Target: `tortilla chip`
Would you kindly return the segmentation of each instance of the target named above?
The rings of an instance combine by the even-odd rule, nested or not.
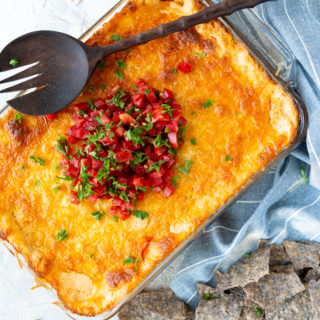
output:
[[[245,286],[244,290],[246,293],[248,298],[256,302],[264,308],[280,303],[286,299],[290,298],[305,289],[298,276],[294,273],[273,273],[268,275],[267,275],[261,279],[256,283],[251,283]]]
[[[119,320],[147,320],[145,319],[152,320],[167,320],[167,319],[157,314],[151,312],[141,307],[134,302],[135,299],[134,299],[123,307],[117,315]]]
[[[244,257],[231,266],[225,274],[217,272],[215,279],[217,283],[216,288],[220,290],[224,290],[235,287],[244,287],[246,284],[257,281],[264,276],[269,273],[269,263],[270,247],[268,246],[257,250],[247,257]]]
[[[297,271],[306,268],[310,267],[314,269],[318,273],[320,273],[319,266],[319,253],[318,255],[319,250],[318,246],[317,246],[312,243],[305,243],[288,241],[284,241],[285,249],[288,255],[296,270]]]
[[[291,264],[287,264],[283,265],[276,265],[270,266],[270,273],[274,272],[275,273],[291,273],[295,272],[294,266]]]
[[[185,313],[184,301],[179,300],[171,290],[164,290],[162,291],[158,291],[144,292],[138,295],[134,300],[135,304],[146,310],[156,314],[166,319],[173,320],[183,320],[186,318]]]
[[[241,313],[241,315],[239,320],[260,320],[265,319],[263,315],[263,312],[261,308],[258,309],[261,310],[262,315],[260,317],[257,312],[257,311],[253,310],[255,309],[251,307],[244,307]]]
[[[318,314],[319,320],[320,318],[320,281],[317,282],[311,279],[308,290],[310,297],[311,303],[314,309]]]
[[[270,253],[269,266],[278,265],[284,264],[289,262],[290,260],[283,246],[284,245],[270,245]]]
[[[195,320],[238,320],[240,316],[243,305],[244,298],[236,293],[224,294],[226,293],[221,293],[220,297],[211,298],[208,300],[200,300],[199,306],[197,307],[196,312]]]
[[[265,310],[265,314],[266,320],[286,319],[291,320],[308,320],[306,319],[315,320],[319,318],[316,312],[312,307],[310,298],[307,292],[305,291],[292,297],[288,300],[281,304],[270,307]]]
[[[319,274],[317,274],[317,272],[312,269],[310,271],[309,269],[305,275],[302,280],[305,285],[307,285],[311,280],[315,280],[315,281],[319,280]]]
[[[200,301],[204,295],[209,294],[210,294],[212,298],[217,298],[221,297],[222,292],[221,291],[216,289],[216,288],[211,287],[202,283],[197,283],[196,285],[199,297],[200,297]]]

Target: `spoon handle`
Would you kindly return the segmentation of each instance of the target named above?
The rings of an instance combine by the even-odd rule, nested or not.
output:
[[[206,23],[217,17],[229,15],[236,11],[247,8],[251,8],[259,4],[271,0],[225,0],[219,3],[203,9],[199,12],[189,16],[184,16],[172,22],[160,25],[152,29],[140,33],[130,38],[124,39],[105,47],[100,47],[101,51],[99,52],[105,57],[113,53],[126,50],[135,46],[140,45],[155,39],[164,37],[173,33],[186,30],[191,27],[199,24]]]

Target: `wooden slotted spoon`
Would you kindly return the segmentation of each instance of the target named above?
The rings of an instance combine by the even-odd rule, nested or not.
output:
[[[37,88],[37,89],[7,102],[10,106],[22,113],[32,115],[43,115],[55,113],[70,104],[81,92],[89,80],[98,62],[103,58],[116,52],[126,50],[130,48],[173,33],[185,30],[195,25],[206,23],[217,17],[228,15],[239,10],[253,7],[268,0],[225,0],[219,3],[206,8],[193,15],[182,17],[177,20],[138,34],[130,38],[124,39],[104,47],[91,47],[66,34],[52,31],[38,31],[26,34],[14,40],[4,48],[0,55],[0,71],[6,71],[11,69],[10,60],[17,59],[19,68],[36,62],[33,66],[0,82],[0,84],[21,79],[35,75],[33,78],[0,91],[2,93]]]

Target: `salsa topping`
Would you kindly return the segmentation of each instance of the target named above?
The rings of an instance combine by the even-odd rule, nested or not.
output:
[[[63,173],[63,177],[56,177],[62,180],[72,181],[70,199],[72,203],[78,203],[85,198],[94,202],[100,198],[112,199],[112,206],[109,211],[110,215],[125,219],[134,212],[134,206],[137,200],[143,200],[145,192],[152,188],[155,192],[162,192],[163,196],[170,197],[178,184],[173,179],[172,170],[176,162],[176,153],[183,143],[183,134],[186,128],[186,121],[181,115],[181,106],[175,102],[173,93],[166,88],[161,93],[153,88],[147,86],[143,80],[139,79],[134,87],[132,94],[124,91],[118,85],[113,87],[106,98],[98,98],[93,101],[83,102],[73,105],[73,125],[66,133],[66,137],[59,137],[55,149],[62,154],[63,158],[60,164]],[[185,161],[182,172],[188,175],[192,161]],[[134,215],[141,219],[147,218],[147,213],[140,211],[135,211]],[[100,218],[100,214],[95,214],[95,219]]]

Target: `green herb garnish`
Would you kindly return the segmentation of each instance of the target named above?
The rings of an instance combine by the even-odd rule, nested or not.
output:
[[[36,163],[42,166],[44,166],[45,162],[45,160],[40,158],[34,157],[32,154],[29,158],[35,162]]]
[[[94,92],[94,86],[92,85],[90,85],[88,89],[88,92]]]
[[[12,67],[16,67],[19,63],[18,59],[14,58],[15,59],[11,59],[9,62],[9,63]]]
[[[57,232],[56,237],[57,241],[59,242],[63,240],[67,240],[67,235],[68,237],[67,231],[63,229],[61,229],[61,230]]]
[[[174,176],[171,180],[172,185],[176,188],[178,187],[178,181],[182,180],[180,179],[182,178],[178,175],[176,176]]]
[[[40,183],[40,181],[38,180],[35,181],[35,186],[38,187]]]
[[[119,59],[121,60],[117,60],[116,63],[117,66],[115,72],[117,78],[119,79],[123,79],[123,76],[122,71],[126,66],[123,59]]]
[[[111,36],[111,39],[114,41],[119,41],[123,38],[119,35],[115,34]]]
[[[194,53],[194,56],[201,58],[205,57],[207,54],[208,53],[204,52],[202,53]]]
[[[180,165],[178,168],[178,171],[183,174],[188,175],[189,175],[191,166],[192,166],[194,162],[189,160],[185,160],[184,163],[184,165]]]
[[[114,216],[111,218],[116,222],[118,222],[119,218],[120,217]]]
[[[99,212],[101,211],[96,211],[98,212],[95,212],[91,214],[94,218],[95,220],[99,221],[105,214],[105,212],[103,211]]]
[[[176,74],[177,72],[177,68],[172,68],[171,70],[173,74]]]
[[[91,260],[94,256],[94,254],[90,254],[89,257]]]
[[[99,88],[102,90],[106,88],[106,84],[101,84]]]
[[[149,168],[148,167],[147,172],[149,172],[153,170],[157,171],[158,172],[159,172],[161,165],[166,161],[161,160],[158,162],[153,162]]]
[[[209,294],[203,294],[202,299],[203,300],[209,300],[211,298],[211,294],[207,293]]]
[[[54,187],[53,186],[52,190],[55,195],[60,188],[60,185],[58,185]]]
[[[19,124],[21,124],[22,116],[22,114],[20,113],[15,113],[14,115]]]
[[[123,265],[128,264],[132,264],[137,263],[140,259],[141,258],[134,259],[132,258],[130,254],[129,254],[126,260],[125,258],[123,261]]]
[[[227,162],[230,162],[234,159],[230,156],[228,154],[225,158],[226,163]]]
[[[260,308],[256,307],[253,308],[253,309],[256,313],[258,317],[261,317],[262,315],[262,310]]]
[[[102,60],[98,63],[98,67],[101,69],[103,69],[106,65],[104,61]]]
[[[26,166],[24,165],[22,165],[21,170],[23,170],[23,172],[26,168]]]
[[[304,168],[300,168],[300,173],[302,178],[302,182],[305,184],[307,182],[308,178],[306,175],[306,170]]]
[[[144,211],[136,210],[133,214],[134,216],[142,220],[143,220],[149,216],[148,212]]]
[[[196,138],[192,138],[190,141],[192,145],[196,145]]]
[[[214,101],[209,99],[205,101],[200,107],[203,109],[205,109],[211,107],[214,103]]]

